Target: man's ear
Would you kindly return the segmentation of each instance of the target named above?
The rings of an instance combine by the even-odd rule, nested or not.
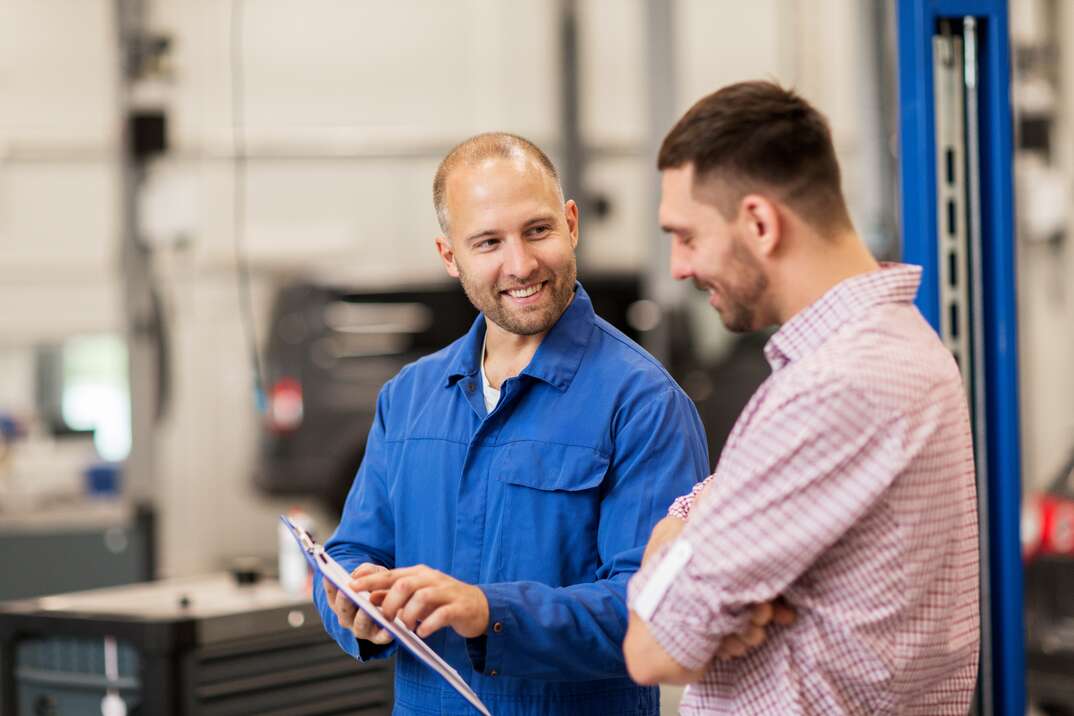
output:
[[[455,260],[455,256],[450,239],[444,235],[440,235],[435,238],[435,244],[439,255],[443,263],[448,274],[455,278],[459,278],[459,272]]]
[[[572,247],[576,249],[579,237],[579,210],[575,200],[568,200],[564,206],[564,212],[570,236]]]
[[[782,233],[783,227],[782,218],[776,205],[768,198],[759,194],[748,194],[742,198],[739,207],[739,222],[745,228],[748,243],[757,255],[765,257],[770,256],[778,249],[783,238]]]

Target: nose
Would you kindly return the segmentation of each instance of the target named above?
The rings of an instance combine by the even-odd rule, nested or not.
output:
[[[506,252],[504,259],[504,271],[508,274],[521,282],[533,276],[538,268],[539,264],[530,243],[521,238],[507,241]]]
[[[676,280],[687,280],[693,276],[692,268],[687,258],[685,249],[679,246],[678,241],[673,241],[670,256],[670,272],[672,277]]]

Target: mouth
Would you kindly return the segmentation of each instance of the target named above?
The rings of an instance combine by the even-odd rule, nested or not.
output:
[[[714,286],[706,286],[701,289],[707,294],[709,305],[718,310],[719,310],[718,300],[719,292]]]
[[[539,300],[543,295],[548,281],[542,281],[532,284],[517,288],[501,291],[501,295],[508,297],[514,303],[523,305],[533,303]]]

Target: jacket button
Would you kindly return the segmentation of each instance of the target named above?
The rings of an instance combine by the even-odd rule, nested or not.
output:
[[[503,626],[501,622],[496,622],[493,626],[493,630],[495,633],[499,633],[503,631]]]
[[[489,676],[491,677],[495,677],[498,675],[498,671],[494,669],[493,669],[489,671]]]

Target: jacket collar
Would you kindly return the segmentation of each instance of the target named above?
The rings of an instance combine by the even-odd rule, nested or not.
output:
[[[590,339],[596,316],[590,298],[580,283],[576,282],[574,298],[560,317],[543,339],[534,356],[521,374],[543,381],[564,392],[569,387],[578,369]],[[473,377],[479,370],[486,329],[486,319],[483,313],[478,315],[468,332],[456,346],[445,379],[445,386],[451,386],[463,377]]]

